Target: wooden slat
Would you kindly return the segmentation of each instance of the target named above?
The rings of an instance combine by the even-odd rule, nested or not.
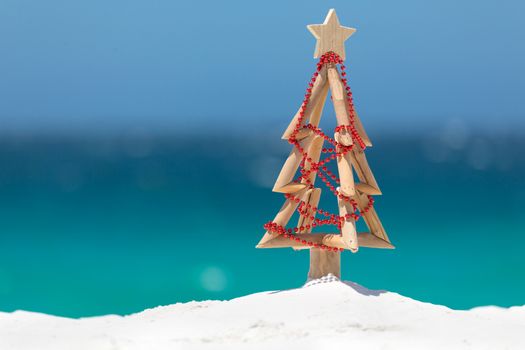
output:
[[[341,236],[337,234],[320,233],[318,234],[303,234],[299,236],[300,238],[310,242],[327,245],[326,246],[347,249],[349,248],[345,245]],[[395,247],[389,242],[385,241],[378,237],[367,232],[365,233],[357,233],[358,243],[360,247],[377,248],[394,249]],[[257,248],[287,248],[289,247],[301,249],[310,249],[310,246],[306,246],[301,242],[286,238],[282,236],[277,236],[276,238],[270,241],[258,244]]]
[[[302,239],[315,243],[322,244],[332,247],[342,248],[346,248],[339,234],[312,234],[311,233],[307,234],[297,235]],[[309,246],[306,246],[300,242],[280,236],[279,236],[272,240],[258,245],[257,248],[277,248],[288,247],[309,248]]]
[[[307,187],[305,184],[297,183],[293,182],[274,190],[274,192],[283,193],[295,193]]]
[[[380,195],[381,192],[373,174],[369,166],[364,152],[357,147],[353,147],[355,148],[351,152],[351,158],[352,164],[361,183],[367,185],[357,185],[356,187],[360,188],[361,191],[370,195]]]
[[[314,106],[309,119],[308,122],[314,126],[318,127],[321,118],[325,103],[327,95],[328,89],[328,84],[325,84],[322,89],[320,96],[315,106]],[[299,130],[295,136],[296,140],[300,141],[305,138],[312,134],[313,131],[306,128],[304,128]],[[289,127],[292,127],[292,132],[299,116],[300,108]],[[285,138],[283,134],[283,139],[287,139],[288,137]],[[287,134],[285,131],[285,135]]]
[[[301,105],[298,110],[295,114],[285,131],[281,137],[281,139],[286,140],[290,139],[289,138],[292,134],[298,121],[300,116],[300,112],[302,107],[302,105]],[[304,125],[305,120],[304,119],[302,124],[301,122],[301,125]]]
[[[304,125],[311,117],[318,103],[323,99],[323,95],[324,87],[327,83],[326,69],[323,67],[320,71],[313,85],[310,100],[305,110],[304,116],[301,125]],[[300,116],[301,106],[295,115],[291,122],[283,134],[281,139],[288,139],[292,134],[296,125],[297,125]],[[321,102],[324,104],[324,101]]]
[[[369,201],[368,196],[362,193],[356,192],[356,194],[353,198],[357,202],[359,210],[362,212],[363,218],[370,231],[370,233],[387,242],[390,242],[385,230],[380,220],[374,207],[373,206],[365,213],[363,212],[364,208],[368,207]]]
[[[349,217],[344,220],[342,224],[341,230],[342,240],[345,247],[353,252],[357,252],[359,247],[358,242],[355,221],[353,217]],[[353,208],[350,202],[344,200],[338,197],[338,201],[339,213],[340,217],[346,217],[347,214],[353,213]]]
[[[325,104],[328,93],[329,88],[329,84],[324,84],[324,85],[321,91],[320,96],[315,106],[309,119],[309,123],[317,127],[319,124]]]
[[[355,194],[355,190],[353,174],[352,169],[352,157],[351,152],[347,152],[342,156],[337,156],[337,162],[338,172],[340,180],[340,186],[339,188],[342,194],[346,196],[351,196]]]
[[[368,147],[372,147],[372,143],[364,128],[358,115],[356,111],[354,109],[354,125],[356,129],[356,130],[366,146]]]
[[[307,203],[312,207],[317,207],[319,203],[321,193],[321,189],[319,188],[314,188],[310,194]],[[317,213],[313,212],[307,217],[300,215],[297,226],[298,229],[302,226],[311,225],[313,221],[311,217],[315,218],[316,214]],[[306,229],[302,232],[298,233],[301,234],[311,233],[312,229],[312,227],[309,228],[311,229]],[[298,250],[298,247],[293,249]]]
[[[363,182],[362,182],[355,184],[355,188],[361,192],[364,193],[371,195],[381,195],[381,193],[378,189]]]
[[[300,129],[296,135],[296,137],[295,135],[297,141],[300,141],[305,138],[311,135],[313,132],[312,130],[303,128],[304,129]]]
[[[360,247],[377,248],[391,249],[395,249],[395,248],[391,243],[380,238],[368,232],[364,233],[359,233],[358,236],[359,243]]]
[[[332,96],[332,100],[334,107],[335,112],[338,126],[345,125],[350,125],[350,122],[346,102],[344,86],[341,80],[339,73],[333,65],[328,67],[327,74],[331,92]],[[336,140],[340,143],[346,146],[350,146],[353,143],[351,135],[348,131],[344,130],[336,134]]]
[[[297,224],[297,228],[298,228],[303,225],[304,225],[305,220],[305,216],[301,214],[300,213]],[[307,196],[305,196],[305,203],[310,203],[313,191],[309,191]],[[306,208],[303,209],[306,210]]]
[[[280,172],[273,188],[274,192],[288,193],[285,187],[292,182],[301,162],[302,158],[302,154],[297,147],[293,147],[293,148],[283,166]],[[299,142],[300,146],[305,149],[309,148],[316,135],[310,135],[310,136]]]
[[[304,170],[307,171],[311,169],[312,163],[318,163],[320,158],[321,153],[324,141],[323,137],[319,135],[315,135],[307,151],[308,157],[312,160],[311,162],[307,161],[305,163]],[[316,179],[317,171],[313,171],[308,175],[308,180],[303,178],[301,181],[302,184],[307,184],[308,182],[313,185]]]
[[[344,86],[342,82],[335,64],[328,64],[327,75],[329,84],[332,96],[332,100],[336,101],[345,101]],[[342,112],[339,116],[335,116],[341,121],[340,125],[343,124],[348,125],[349,120],[346,111],[345,107]]]
[[[287,199],[275,217],[272,222],[276,223],[281,226],[286,226],[300,203]],[[265,244],[280,236],[275,233],[266,232],[262,239],[259,242],[257,247],[262,244]],[[312,191],[311,189],[307,190],[302,190],[296,194],[302,200],[306,200],[310,195]]]

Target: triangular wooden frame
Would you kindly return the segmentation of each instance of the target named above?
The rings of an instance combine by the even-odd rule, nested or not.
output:
[[[367,195],[381,195],[380,189],[369,166],[364,152],[357,145],[342,157],[338,157],[337,162],[340,184],[339,191],[355,200],[366,224],[370,232],[356,234],[354,219],[347,220],[342,227],[342,234],[311,234],[304,232],[302,237],[310,241],[324,244],[330,247],[344,248],[356,252],[358,247],[393,248],[374,208],[364,211],[368,204]],[[335,65],[328,65],[321,69],[312,87],[310,102],[305,110],[303,121],[318,127],[329,88],[330,88],[338,125],[344,125],[348,123],[347,101],[340,75]],[[317,207],[321,192],[320,188],[306,190],[306,186],[304,178],[299,184],[292,181],[300,165],[302,156],[295,146],[285,162],[273,188],[273,192],[290,193]],[[298,137],[301,147],[305,149],[314,163],[319,162],[322,147],[324,141],[322,137],[315,134],[309,129],[303,129],[309,132],[304,132]],[[306,249],[310,248],[292,240],[287,239],[275,233],[267,232],[256,247],[261,248],[292,247],[297,249]],[[273,221],[285,227],[299,204],[292,201],[287,200]],[[370,147],[372,144],[358,116],[354,115],[354,125],[365,145]],[[298,111],[281,138],[288,139],[292,133],[299,117]],[[339,212],[341,217],[352,211],[343,201],[339,200]],[[298,227],[306,225],[305,218],[301,215],[298,221]],[[312,172],[309,177],[310,183],[314,184],[317,172]],[[354,185],[353,168],[359,180]]]

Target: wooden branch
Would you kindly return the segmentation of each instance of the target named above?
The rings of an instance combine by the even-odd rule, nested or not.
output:
[[[304,125],[312,116],[313,112],[317,105],[322,99],[323,91],[323,87],[327,84],[326,69],[323,67],[320,71],[314,82],[309,102],[304,112],[304,116],[301,125]],[[288,139],[292,134],[296,125],[297,125],[300,115],[302,104],[301,106],[282,136],[282,139]]]
[[[350,124],[344,87],[338,72],[334,65],[328,67],[327,75],[331,91],[332,99],[336,116],[338,126]],[[345,146],[349,146],[353,143],[351,135],[348,131],[344,130],[335,135],[337,141]]]
[[[272,222],[276,223],[281,226],[286,226],[300,203],[294,201],[290,199],[287,199],[275,217]],[[269,243],[274,239],[279,237],[279,234],[275,233],[266,232],[262,239],[258,244],[257,247]],[[301,200],[305,200],[311,195],[312,189],[307,190],[302,190],[296,194]]]
[[[342,236],[335,234],[324,233],[314,234],[309,233],[300,235],[300,238],[310,242],[327,245],[325,246],[348,249],[343,241]],[[257,248],[284,248],[291,247],[309,249],[314,248],[294,240],[280,235],[270,241],[258,244]],[[392,249],[395,247],[390,243],[374,235],[367,232],[368,233],[358,233],[357,236],[359,246],[363,247]]]
[[[339,213],[340,217],[345,217],[345,219],[342,224],[341,231],[342,240],[345,245],[345,248],[350,250],[354,253],[358,251],[358,244],[357,233],[355,225],[355,221],[353,217],[346,218],[347,213],[348,214],[354,213],[353,208],[351,203],[340,198],[338,198]]]
[[[340,179],[340,186],[339,188],[341,193],[346,196],[351,196],[355,194],[355,190],[354,181],[352,170],[352,159],[351,152],[347,152],[342,156],[338,156],[337,159],[338,172]]]
[[[370,231],[370,233],[387,242],[390,243],[390,241],[373,205],[367,212],[362,211],[369,205],[369,200],[367,195],[362,193],[356,192],[356,194],[353,198],[357,203],[359,209],[363,216],[363,218]]]
[[[381,195],[381,192],[373,174],[369,166],[365,155],[363,151],[354,147],[350,154],[351,158],[352,164],[360,181],[356,186],[359,190],[367,194],[372,195]]]
[[[296,186],[297,184],[292,183],[292,182],[301,162],[302,158],[302,154],[297,147],[293,147],[291,152],[284,164],[280,172],[273,188],[274,192],[286,193],[290,193],[298,188],[301,189],[305,186]],[[304,149],[309,149],[312,142],[317,135],[310,135],[310,136],[301,141],[300,142],[300,146]]]

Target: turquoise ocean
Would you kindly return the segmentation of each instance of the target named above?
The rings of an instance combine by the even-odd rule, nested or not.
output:
[[[227,136],[205,135],[148,135],[112,137],[6,136],[0,140],[0,311],[26,310],[75,317],[109,314],[128,314],[151,307],[193,300],[226,299],[261,291],[295,288],[304,284],[308,268],[308,252],[288,249],[254,249],[264,232],[262,226],[276,214],[283,201],[283,195],[271,192],[271,187],[290,148],[276,133]],[[374,136],[374,146],[367,151],[368,160],[384,194],[376,199],[376,208],[396,250],[362,249],[356,254],[344,252],[342,258],[342,277],[370,288],[394,291],[415,299],[461,309],[484,305],[525,305],[525,142],[522,137],[511,134],[472,133],[458,136],[452,131],[447,134],[425,134],[420,137],[384,133]],[[327,209],[335,210],[334,198],[325,191],[321,201]]]

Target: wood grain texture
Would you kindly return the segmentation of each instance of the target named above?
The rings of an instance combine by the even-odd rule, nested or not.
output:
[[[306,198],[306,203],[312,206],[313,207],[317,207],[319,203],[321,192],[322,192],[320,188],[314,188],[310,193],[307,199]],[[300,215],[298,221],[297,228],[300,228],[301,226],[305,226],[312,223],[313,220],[310,219],[310,217],[305,217],[304,215]],[[311,229],[307,229],[303,232],[299,232],[302,233],[310,233],[312,229],[310,228]],[[313,212],[310,216],[311,216],[315,217],[317,213]]]
[[[333,65],[328,67],[327,74],[332,97],[332,101],[336,115],[337,125],[339,126],[346,125],[350,125],[350,121],[348,113],[348,109],[345,95],[344,86],[341,80],[339,73]],[[345,146],[349,146],[353,144],[351,135],[347,130],[343,130],[335,134],[336,140]]]
[[[304,184],[292,182],[291,183],[275,189],[274,192],[282,193],[286,193],[291,194],[295,193],[301,190],[306,188],[307,186]]]
[[[329,88],[329,84],[324,84],[321,91],[317,104],[313,109],[311,114],[309,118],[309,123],[316,127],[319,125],[322,114],[326,101],[326,100],[328,93]]]
[[[362,214],[364,220],[370,231],[370,233],[387,242],[390,243],[390,241],[373,205],[366,213],[362,210],[369,206],[369,200],[367,195],[358,191],[357,191],[355,196],[353,198],[357,203],[358,207]]]
[[[334,9],[330,9],[323,24],[308,25],[307,28],[317,40],[314,54],[314,58],[318,58],[327,52],[331,51],[337,53],[344,61],[345,57],[345,48],[344,43],[357,29],[341,26],[336,13]]]
[[[310,266],[308,274],[308,280],[318,279],[329,274],[332,274],[338,278],[341,278],[341,273],[340,252],[336,252],[323,250],[316,248],[312,248],[310,251]]]

